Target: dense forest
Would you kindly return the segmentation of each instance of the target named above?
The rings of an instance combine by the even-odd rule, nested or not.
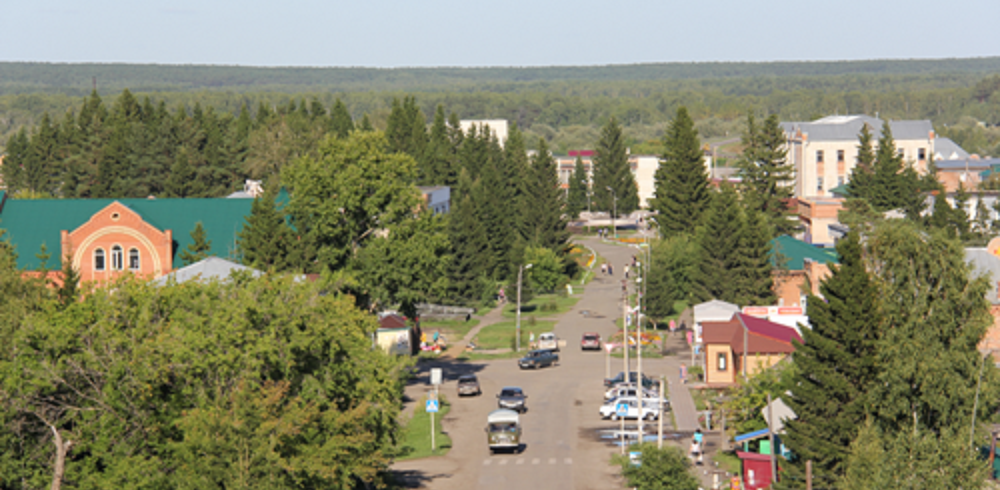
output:
[[[828,114],[864,113],[890,119],[930,119],[941,134],[951,137],[972,153],[997,155],[1000,137],[1000,58],[970,59],[786,63],[682,63],[591,67],[378,69],[356,68],[269,68],[196,66],[0,63],[0,144],[4,144],[22,127],[37,128],[46,112],[55,120],[70,110],[77,111],[94,86],[103,97],[113,97],[127,89],[139,100],[149,96],[155,106],[162,101],[168,108],[213,109],[221,116],[236,115],[246,106],[254,119],[260,106],[273,110],[304,101],[330,107],[340,98],[355,120],[367,114],[375,129],[386,128],[393,99],[415,94],[418,107],[428,121],[439,104],[464,119],[501,118],[518,123],[531,147],[542,137],[556,154],[579,148],[592,148],[599,137],[599,129],[611,116],[622,124],[627,142],[637,152],[658,153],[657,141],[679,106],[686,106],[703,138],[727,138],[741,132],[744,115],[750,110],[777,115],[782,120],[810,120]]]

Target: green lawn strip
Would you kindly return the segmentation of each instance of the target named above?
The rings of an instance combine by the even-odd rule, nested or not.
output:
[[[452,448],[452,442],[449,436],[442,432],[441,422],[450,409],[450,405],[444,395],[439,395],[440,411],[434,414],[436,452],[431,450],[430,427],[430,414],[425,411],[426,398],[422,397],[419,401],[412,418],[407,422],[403,432],[403,438],[398,447],[400,452],[396,459],[400,461],[424,458],[426,457],[446,454]]]
[[[655,345],[648,345],[643,350],[642,356],[645,358],[654,359],[661,359],[664,357]],[[620,359],[624,358],[624,353],[620,350],[615,350],[611,355],[612,358]],[[636,359],[637,353],[633,350],[629,352],[630,359]]]
[[[427,333],[429,338],[433,338],[433,332],[438,331],[445,336],[446,341],[450,343],[461,341],[468,332],[480,323],[480,319],[470,319],[469,321],[459,320],[443,320],[421,321],[421,328],[423,332]]]
[[[503,321],[482,328],[473,341],[478,349],[484,350],[505,349],[514,349],[515,343],[516,321]],[[555,321],[540,321],[533,319],[526,321],[522,316],[521,327],[521,344],[522,350],[527,350],[529,341],[529,334],[534,332],[536,340],[539,334],[552,331]]]
[[[735,454],[734,452],[726,451],[727,452],[717,451],[713,456],[713,461],[717,463],[720,468],[731,474],[740,474],[741,466],[739,458]]]
[[[540,317],[556,316],[570,310],[582,297],[583,288],[573,286],[574,294],[570,296],[551,294],[538,295],[527,302],[522,302],[521,308],[522,326],[525,317],[535,316]],[[516,319],[516,295],[512,299],[515,301],[504,307],[502,314],[503,318]]]

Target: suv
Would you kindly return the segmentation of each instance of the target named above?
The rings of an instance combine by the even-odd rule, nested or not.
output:
[[[526,396],[520,387],[503,387],[497,396],[498,402],[498,408],[514,410],[522,413],[527,411],[526,402],[527,394]]]
[[[605,397],[605,402],[618,398],[634,399],[636,396],[635,386],[626,384],[617,385],[606,392]],[[643,389],[643,399],[646,404],[655,404],[662,403],[664,406],[664,410],[669,410],[669,402],[666,398],[661,398],[658,393],[651,390]]]
[[[633,382],[638,379],[638,373],[634,371],[630,373],[629,379],[626,380],[624,372],[620,372],[613,378],[606,378],[604,381],[604,387],[609,388],[620,383]],[[651,389],[659,387],[659,381],[643,375],[642,378],[642,384],[644,388]]]
[[[601,350],[601,339],[599,334],[591,332],[583,334],[581,341],[581,350]]]
[[[559,350],[557,338],[553,332],[546,332],[539,335],[537,343],[537,349],[544,350],[558,351]]]
[[[459,377],[457,381],[457,390],[459,396],[470,395],[481,395],[481,388],[477,377],[473,374],[467,374]]]
[[[631,419],[636,419],[641,418],[645,420],[656,420],[660,414],[659,405],[653,403],[645,402],[640,410],[638,400],[634,397],[622,397],[613,399],[609,401],[600,407],[599,412],[602,418],[609,418],[612,420],[618,420],[619,416],[617,411],[618,405],[624,403],[627,407],[626,414],[620,418]]]

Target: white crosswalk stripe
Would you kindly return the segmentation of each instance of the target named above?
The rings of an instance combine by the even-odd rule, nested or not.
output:
[[[564,464],[568,465],[572,465],[572,458],[565,458],[564,460]]]
[[[539,464],[540,463],[540,459],[539,458],[535,458],[532,460],[532,464],[535,465]]]
[[[502,459],[499,461],[499,465],[506,465],[508,462],[508,460],[506,459]]]
[[[492,461],[492,459],[486,459],[483,461],[483,465],[486,466],[487,466],[491,465]]]
[[[518,465],[523,465],[528,464],[528,458],[519,458],[515,459],[500,457],[492,457],[483,460],[483,466],[492,466],[490,465],[504,466],[509,464]],[[545,464],[545,458],[532,458],[529,464],[536,465]],[[547,459],[547,464],[552,465],[560,464],[559,458],[551,457]],[[562,459],[562,464],[567,465],[572,465],[573,461],[572,458],[566,457]]]
[[[515,464],[518,465],[522,465],[524,462],[524,458],[519,458],[516,462]]]
[[[551,465],[555,465],[557,463],[557,459],[555,458],[550,458],[549,460],[549,464]]]

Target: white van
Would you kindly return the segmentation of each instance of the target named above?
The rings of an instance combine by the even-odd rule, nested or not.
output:
[[[546,350],[559,351],[558,340],[554,333],[550,332],[546,332],[539,335],[536,349],[542,350]]]

